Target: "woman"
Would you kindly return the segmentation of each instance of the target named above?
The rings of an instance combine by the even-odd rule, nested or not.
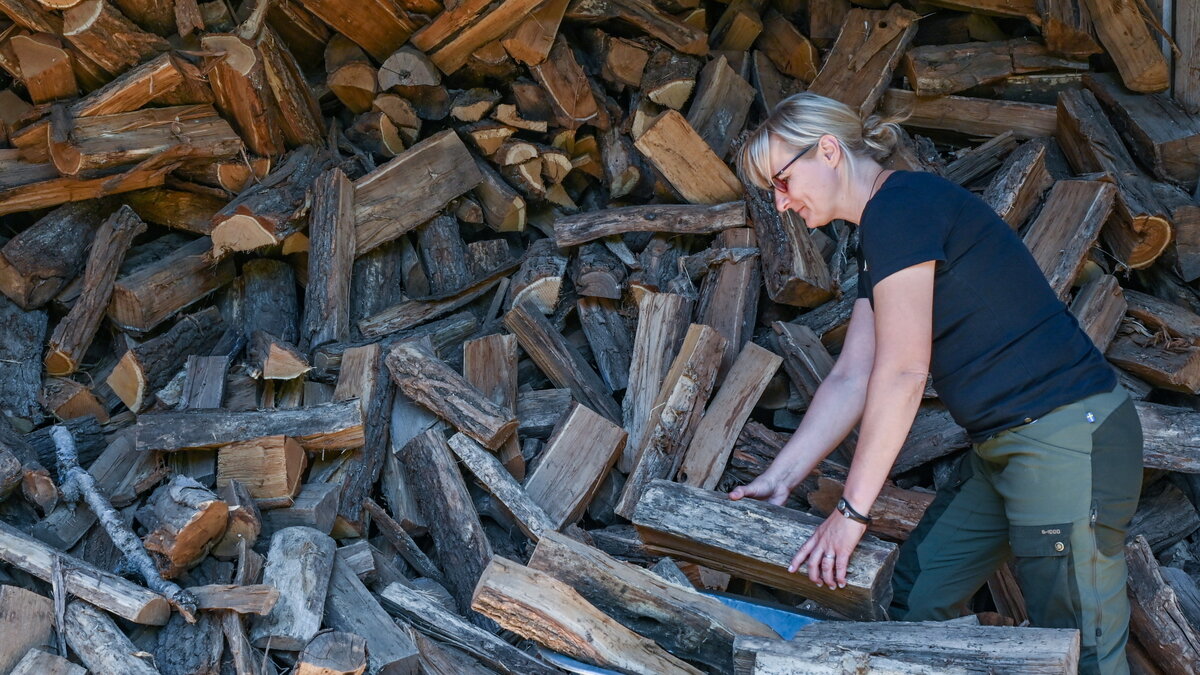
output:
[[[865,123],[847,105],[810,93],[786,98],[746,142],[738,159],[743,181],[773,190],[776,209],[796,211],[811,229],[841,218],[860,228],[858,295],[838,361],[815,395],[802,422],[769,468],[753,482],[730,492],[731,499],[754,498],[782,505],[791,491],[859,423],[858,443],[839,507],[799,548],[789,570],[795,573],[804,562],[814,584],[844,587],[849,558],[866,530],[869,513],[913,422],[929,373],[944,405],[974,441],[955,479],[944,486],[900,552],[893,579],[893,619],[942,621],[966,613],[968,601],[1000,564],[1011,557],[1034,625],[1081,629],[1081,673],[1125,673],[1129,616],[1122,542],[1140,491],[1142,433],[1135,409],[1113,371],[1052,290],[1023,242],[984,202],[970,192],[932,173],[885,170],[877,160],[891,151],[899,128],[872,116]]]

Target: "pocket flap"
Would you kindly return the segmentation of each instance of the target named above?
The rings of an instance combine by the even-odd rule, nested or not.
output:
[[[1072,531],[1072,523],[1036,526],[1010,526],[1010,544],[1014,557],[1020,557],[1066,556],[1070,550],[1070,539]]]

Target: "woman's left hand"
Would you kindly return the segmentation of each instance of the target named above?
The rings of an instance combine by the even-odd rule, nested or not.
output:
[[[839,512],[835,511],[817,528],[813,535],[798,550],[789,567],[789,572],[795,573],[805,561],[809,560],[808,575],[816,586],[827,585],[831,588],[845,588],[849,558],[866,531],[866,525],[847,518]]]

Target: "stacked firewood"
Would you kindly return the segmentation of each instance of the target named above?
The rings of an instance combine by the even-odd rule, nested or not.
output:
[[[842,589],[820,588],[785,567],[839,497],[855,447],[854,434],[780,507],[724,495],[763,472],[801,418],[839,351],[856,293],[855,228],[839,221],[814,231],[738,181],[730,164],[746,132],[787,95],[806,90],[841,99],[861,112],[905,116],[906,132],[888,167],[938,173],[980,194],[1025,241],[1054,288],[1134,393],[1145,430],[1145,487],[1128,546],[1135,673],[1192,673],[1200,655],[1200,208],[1195,191],[1200,170],[1200,7],[1174,2],[1174,39],[1146,4],[1113,0],[524,0],[245,0],[0,0],[0,217],[0,521],[0,673],[557,673],[556,653],[627,673],[893,671],[1075,672],[1078,632],[1024,627],[1025,603],[1007,566],[977,596],[971,623],[901,625],[885,621],[896,552],[970,443],[929,389]],[[718,590],[827,617],[796,641],[699,590]]]

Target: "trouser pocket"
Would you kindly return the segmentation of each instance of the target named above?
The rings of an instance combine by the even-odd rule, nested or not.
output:
[[[1077,628],[1080,605],[1079,590],[1072,571],[1072,536],[1074,525],[1068,522],[1033,526],[1010,526],[1009,542],[1014,559],[1014,570],[1024,594],[1029,615],[1035,625],[1049,627]]]

